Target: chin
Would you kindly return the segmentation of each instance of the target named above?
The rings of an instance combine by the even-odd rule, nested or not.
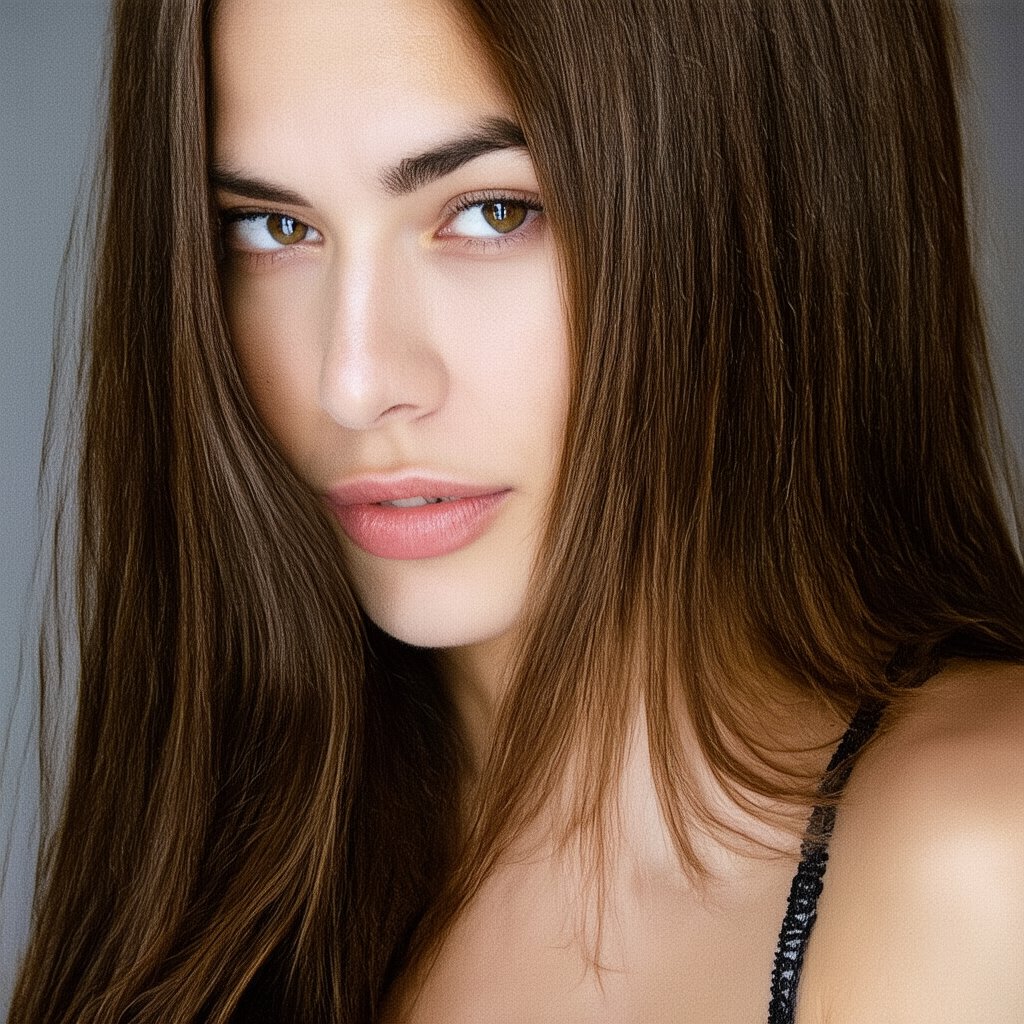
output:
[[[519,602],[512,600],[509,589],[485,592],[471,586],[458,586],[452,580],[447,586],[378,588],[356,585],[355,589],[361,606],[368,617],[379,629],[409,646],[436,649],[467,647],[491,641],[509,632],[517,621]]]

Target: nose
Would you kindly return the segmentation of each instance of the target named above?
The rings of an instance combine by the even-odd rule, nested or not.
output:
[[[340,425],[351,430],[367,430],[398,420],[413,420],[430,414],[442,404],[448,388],[447,367],[429,327],[430,319],[417,296],[413,275],[396,261],[360,256],[337,262],[326,278],[319,398],[322,408]]]

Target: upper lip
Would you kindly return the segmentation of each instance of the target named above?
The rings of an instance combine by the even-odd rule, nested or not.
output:
[[[510,488],[502,486],[472,484],[420,473],[366,475],[348,479],[328,490],[327,494],[333,504],[342,506],[372,504],[416,497],[475,497],[502,492]]]

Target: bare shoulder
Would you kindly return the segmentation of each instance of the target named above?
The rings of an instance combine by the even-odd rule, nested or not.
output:
[[[883,732],[856,765],[840,805],[817,922],[807,952],[797,1020],[803,1024],[968,1024],[1008,1024],[1024,1020],[1024,763],[1024,666],[961,661],[941,671],[883,723]]]

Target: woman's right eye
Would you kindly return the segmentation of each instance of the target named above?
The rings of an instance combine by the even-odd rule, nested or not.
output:
[[[254,253],[275,252],[302,242],[317,242],[321,240],[320,234],[312,227],[287,214],[250,211],[230,211],[222,215],[222,234],[226,250]]]

